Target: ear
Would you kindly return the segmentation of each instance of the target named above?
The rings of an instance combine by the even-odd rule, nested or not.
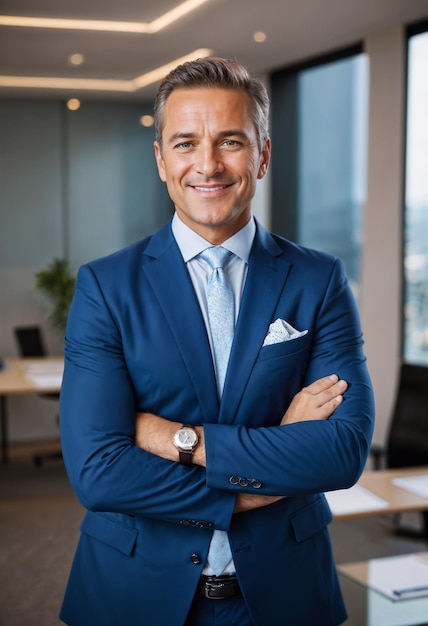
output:
[[[267,139],[263,148],[261,152],[260,159],[258,174],[257,178],[262,179],[265,175],[267,171],[270,160],[271,148],[271,144],[270,139]]]
[[[160,146],[158,142],[156,140],[154,143],[155,156],[158,169],[158,171],[160,178],[163,182],[166,182],[166,178],[165,165],[162,155],[162,151]]]

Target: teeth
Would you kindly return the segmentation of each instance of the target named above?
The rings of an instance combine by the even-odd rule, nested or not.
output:
[[[197,190],[205,192],[213,192],[221,190],[225,188],[226,187],[224,184],[223,186],[213,187],[208,188],[204,187],[199,187],[197,186],[193,187]]]

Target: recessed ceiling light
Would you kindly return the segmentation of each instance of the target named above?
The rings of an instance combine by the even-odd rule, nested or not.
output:
[[[259,43],[263,43],[266,39],[266,33],[265,33],[261,31],[258,31],[254,33],[253,38],[255,42]]]
[[[140,122],[143,127],[149,127],[153,126],[154,122],[154,117],[151,115],[147,115],[148,114],[141,116],[140,121]]]
[[[71,111],[75,111],[79,109],[81,104],[79,99],[75,98],[72,98],[68,100],[66,104],[67,108]]]
[[[68,58],[68,61],[71,65],[75,66],[79,66],[83,64],[85,60],[83,54],[77,53],[73,53],[75,54],[71,54]]]

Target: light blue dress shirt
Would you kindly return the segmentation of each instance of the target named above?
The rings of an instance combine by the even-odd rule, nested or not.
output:
[[[210,335],[206,295],[206,287],[209,274],[211,270],[207,263],[197,256],[202,252],[213,245],[182,222],[175,212],[172,222],[172,231],[187,267],[197,296],[206,327],[212,352],[212,344]],[[251,217],[247,224],[239,231],[220,245],[233,253],[226,264],[225,268],[233,289],[235,304],[235,324],[238,317],[240,304],[243,292],[248,269],[248,261],[256,230],[254,218]],[[236,571],[232,560],[223,572],[228,574]],[[206,563],[202,574],[209,575],[215,574]]]

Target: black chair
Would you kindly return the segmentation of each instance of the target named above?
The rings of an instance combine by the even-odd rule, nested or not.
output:
[[[380,469],[383,465],[390,469],[405,467],[428,465],[428,367],[402,363],[400,372],[395,404],[393,411],[385,450],[377,446],[372,446],[371,453],[374,464],[374,469]],[[411,529],[401,528],[398,523],[395,528],[397,535],[420,538],[428,541],[428,511],[422,511],[423,525],[420,533]]]
[[[45,348],[41,331],[40,326],[28,326],[24,327],[15,327],[14,333],[20,357],[42,357],[47,355]],[[36,466],[42,466],[44,459],[58,459],[63,457],[61,451],[39,453],[33,456],[33,461]],[[59,400],[59,393],[42,393],[38,396],[57,401]],[[59,425],[59,418],[57,415],[57,421]]]

